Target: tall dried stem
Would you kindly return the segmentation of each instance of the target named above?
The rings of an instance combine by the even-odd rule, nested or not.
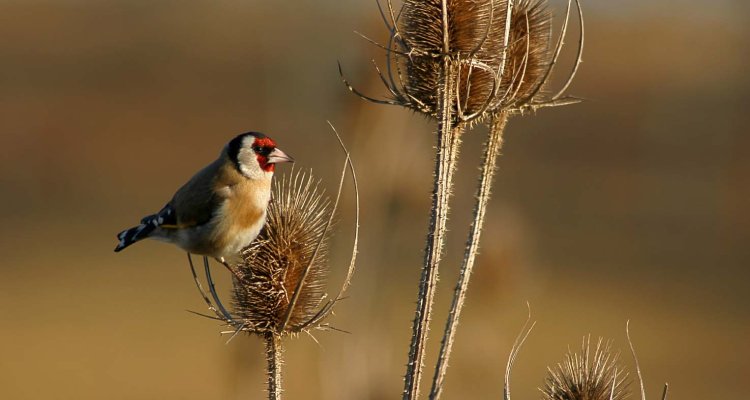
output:
[[[576,102],[575,98],[563,96],[580,64],[583,40],[579,40],[577,60],[563,88],[554,95],[548,94],[547,83],[561,50],[567,28],[572,2],[575,1],[583,34],[583,23],[579,0],[568,0],[565,22],[553,52],[551,46],[551,14],[546,10],[547,0],[404,0],[400,10],[396,11],[391,0],[386,0],[386,12],[381,7],[381,14],[390,35],[386,46],[364,37],[369,41],[386,50],[386,74],[375,64],[375,69],[389,94],[389,98],[379,99],[364,95],[347,81],[339,65],[342,80],[348,89],[363,99],[379,104],[400,105],[437,121],[437,151],[429,229],[406,371],[403,400],[418,398],[424,357],[424,353],[445,233],[454,170],[462,134],[465,128],[492,119],[492,136],[488,143],[472,226],[461,273],[436,370],[430,397],[437,398],[441,389],[458,319],[476,254],[502,132],[508,115]]]
[[[452,189],[454,172],[461,140],[462,125],[453,123],[454,91],[455,73],[456,69],[447,55],[442,62],[444,69],[440,91],[439,106],[440,119],[438,125],[438,148],[435,167],[432,203],[425,255],[420,282],[412,336],[409,352],[403,399],[417,399],[423,366],[425,347],[438,276],[438,266],[441,258],[449,207],[449,200]]]
[[[487,204],[491,193],[491,185],[496,169],[496,161],[501,149],[503,133],[508,117],[507,113],[499,113],[492,116],[490,124],[490,133],[485,144],[485,150],[482,161],[482,170],[478,184],[472,222],[459,275],[459,279],[455,289],[435,369],[430,395],[430,399],[438,399],[442,393],[443,383],[445,377],[459,319],[465,300],[469,282],[478,248]]]

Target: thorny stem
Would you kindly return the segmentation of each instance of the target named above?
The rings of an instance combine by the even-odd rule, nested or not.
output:
[[[496,161],[503,143],[502,135],[508,118],[506,112],[493,115],[490,127],[489,136],[485,145],[485,151],[482,162],[482,172],[478,183],[475,206],[473,212],[473,219],[466,245],[465,252],[446,325],[436,366],[429,398],[433,400],[439,399],[442,392],[445,377],[459,319],[465,300],[469,282],[478,248],[487,205],[491,192],[492,181],[496,170]]]
[[[270,332],[265,334],[266,353],[267,365],[267,380],[268,400],[277,400],[281,399],[281,378],[282,356],[282,351],[281,336]]]
[[[451,194],[453,174],[458,154],[463,124],[454,125],[453,106],[455,102],[455,86],[456,66],[448,55],[443,57],[442,81],[440,86],[438,110],[440,118],[437,131],[438,143],[431,211],[424,262],[420,282],[407,367],[403,396],[403,400],[409,400],[418,398],[427,334],[438,276],[438,265],[441,258],[449,206],[449,198]]]
[[[418,396],[424,357],[425,347],[438,275],[438,266],[441,256],[449,205],[449,199],[452,187],[452,179],[460,141],[460,123],[456,126],[454,132],[453,121],[454,85],[457,71],[449,55],[450,51],[447,0],[442,0],[443,54],[443,62],[441,74],[441,82],[438,88],[438,141],[430,221],[424,260],[413,327],[413,332],[409,352],[403,397],[404,400],[416,400]]]

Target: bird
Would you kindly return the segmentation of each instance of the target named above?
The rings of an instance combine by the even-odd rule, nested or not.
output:
[[[137,226],[120,232],[117,236],[119,242],[113,251],[118,252],[143,239],[154,239],[176,245],[189,253],[215,258],[226,265],[226,261],[237,258],[241,250],[256,238],[265,224],[268,205],[271,199],[271,184],[276,164],[295,161],[278,147],[273,139],[259,132],[246,132],[235,137],[223,148],[218,158],[198,172],[176,192],[170,201],[157,213],[144,217]]]

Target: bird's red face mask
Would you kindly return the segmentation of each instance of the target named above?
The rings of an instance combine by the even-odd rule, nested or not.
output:
[[[256,154],[259,165],[262,170],[268,172],[273,172],[275,169],[275,164],[286,162],[293,162],[293,159],[285,153],[276,147],[275,142],[269,138],[257,138],[253,144],[253,148]]]

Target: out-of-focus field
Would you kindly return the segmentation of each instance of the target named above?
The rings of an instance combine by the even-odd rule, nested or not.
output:
[[[359,269],[349,296],[330,321],[350,333],[322,332],[288,341],[285,386],[288,399],[393,399],[400,393],[428,213],[432,162],[432,125],[404,110],[365,103],[348,93],[339,80],[335,61],[340,60],[352,81],[370,94],[384,93],[367,61],[380,52],[352,33],[354,29],[384,40],[385,36],[374,2],[142,1],[34,1],[0,1],[0,219],[0,399],[140,399],[263,398],[263,360],[260,341],[242,336],[226,346],[216,323],[184,311],[205,309],[191,281],[183,252],[151,241],[114,255],[115,234],[162,205],[181,182],[214,157],[228,138],[247,129],[267,132],[306,169],[310,168],[334,191],[343,158],[324,120],[335,122],[350,147],[359,172],[362,200],[362,230]],[[746,379],[750,376],[750,201],[750,102],[748,6],[739,1],[701,2],[684,0],[656,6],[646,1],[588,3],[585,61],[570,93],[589,99],[584,103],[510,121],[482,248],[445,389],[447,399],[500,398],[506,356],[530,306],[538,325],[521,354],[513,375],[514,398],[537,398],[547,366],[560,361],[567,347],[576,348],[584,334],[612,338],[630,367],[624,329],[628,318],[649,393],[655,398],[667,380],[674,399],[737,399],[747,397]],[[467,228],[483,130],[466,134],[431,344],[434,355]],[[352,210],[350,195],[342,213],[333,250],[334,283],[346,266]]]

